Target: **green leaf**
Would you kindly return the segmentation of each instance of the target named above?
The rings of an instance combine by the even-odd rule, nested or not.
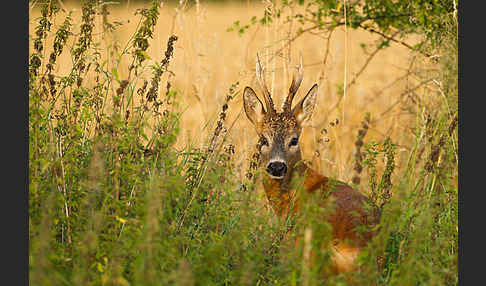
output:
[[[116,83],[120,83],[119,76],[116,68],[113,68],[111,72],[113,73],[111,74],[115,77],[113,78],[118,82]]]

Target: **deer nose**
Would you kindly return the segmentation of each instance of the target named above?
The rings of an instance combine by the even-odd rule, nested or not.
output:
[[[285,163],[283,162],[278,161],[274,162],[271,162],[267,167],[267,172],[271,175],[277,177],[282,177],[286,174],[287,170],[287,167]]]

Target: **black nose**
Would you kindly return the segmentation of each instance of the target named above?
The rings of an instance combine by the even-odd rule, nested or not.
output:
[[[271,162],[267,167],[267,172],[273,176],[277,177],[281,177],[285,175],[287,171],[287,167],[285,163],[281,162]]]

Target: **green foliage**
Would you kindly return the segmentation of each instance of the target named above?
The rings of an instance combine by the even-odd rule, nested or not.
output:
[[[60,78],[54,75],[57,56],[66,51],[67,40],[74,35],[71,13],[65,13],[65,22],[54,31],[50,17],[59,12],[54,5],[42,5],[42,16],[33,39],[35,47],[30,58],[29,71],[29,281],[34,285],[346,285],[350,278],[358,285],[457,285],[458,216],[457,193],[454,177],[457,172],[457,114],[449,111],[456,109],[457,89],[457,72],[454,28],[443,31],[436,13],[443,13],[442,2],[431,8],[424,1],[411,1],[408,6],[399,1],[366,1],[356,2],[348,7],[350,23],[372,16],[379,20],[375,23],[384,31],[393,27],[426,34],[433,27],[444,41],[426,47],[447,50],[439,64],[444,65],[442,90],[449,104],[429,111],[431,120],[418,120],[415,145],[411,149],[404,173],[395,175],[395,146],[391,140],[366,144],[364,164],[369,172],[368,179],[375,203],[382,207],[382,216],[378,234],[360,257],[361,272],[327,278],[330,270],[330,250],[325,247],[331,240],[331,226],[323,220],[333,209],[332,202],[325,206],[315,202],[323,200],[318,194],[304,194],[302,215],[280,224],[272,214],[261,209],[261,199],[250,185],[243,192],[233,164],[234,151],[221,133],[229,101],[238,94],[238,84],[232,85],[214,133],[208,135],[209,149],[199,150],[190,145],[178,150],[174,145],[180,133],[178,103],[180,96],[178,90],[171,88],[169,67],[177,37],[169,36],[164,59],[159,64],[141,56],[146,49],[158,16],[159,1],[154,1],[150,9],[141,11],[141,25],[125,50],[119,51],[115,42],[108,47],[112,65],[101,60],[97,46],[90,34],[93,29],[92,15],[104,7],[92,1],[84,1],[82,31],[72,47],[73,66],[69,75]],[[342,1],[311,2],[316,19],[332,19],[336,24],[341,22]],[[119,79],[118,64],[122,57],[131,57],[136,73]],[[48,35],[55,37],[54,52],[47,62],[40,55]],[[392,13],[414,13],[420,26],[399,18],[379,18]],[[380,158],[384,159],[384,170],[378,183],[377,166]],[[92,83],[83,80],[89,72],[95,78]],[[111,31],[118,26],[105,23]],[[160,90],[161,83],[165,83],[165,93]],[[150,81],[142,76],[150,73]],[[134,100],[135,92],[141,101]]]
[[[399,42],[412,49],[426,53],[422,49],[428,40],[436,44],[441,42],[445,34],[437,31],[446,31],[454,22],[455,5],[453,0],[429,0],[425,1],[421,0],[404,1],[384,0],[348,1],[336,0],[314,0],[308,1],[300,0],[296,2],[290,1],[282,1],[272,6],[273,13],[269,13],[266,8],[258,21],[256,15],[252,17],[250,23],[242,25],[238,19],[228,31],[236,31],[240,34],[245,32],[251,25],[272,23],[274,18],[281,18],[285,10],[296,5],[306,8],[303,13],[293,13],[285,18],[284,22],[294,22],[301,25],[298,29],[295,38],[287,39],[293,41],[301,34],[310,32],[317,33],[326,33],[340,26],[346,25],[354,29],[362,29],[380,35],[382,39],[381,46],[388,46],[391,40]],[[424,35],[424,38],[413,46],[407,45],[394,37],[402,38],[411,34]]]
[[[368,169],[369,177],[369,186],[371,193],[370,198],[373,202],[373,203],[381,208],[388,202],[391,196],[390,192],[392,187],[391,176],[395,167],[395,161],[394,161],[396,145],[392,143],[389,137],[387,137],[382,144],[380,144],[373,142],[368,143],[365,147],[363,159],[364,159],[362,163]],[[376,167],[377,163],[377,158],[381,153],[385,164],[385,167],[379,183],[377,181],[377,171]]]

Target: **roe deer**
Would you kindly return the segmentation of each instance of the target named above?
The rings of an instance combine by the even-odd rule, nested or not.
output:
[[[279,217],[284,219],[291,215],[295,215],[299,210],[298,190],[292,188],[295,177],[302,177],[304,190],[309,193],[318,192],[324,192],[334,199],[335,211],[329,215],[328,221],[332,227],[333,242],[331,247],[334,272],[341,273],[355,269],[355,260],[362,248],[370,240],[374,233],[371,229],[377,224],[380,218],[380,212],[375,208],[370,208],[369,199],[365,196],[345,183],[331,179],[320,174],[301,162],[301,151],[299,145],[299,139],[303,125],[310,117],[316,104],[318,87],[315,83],[305,97],[292,108],[292,101],[303,79],[302,56],[300,64],[297,68],[297,75],[293,77],[289,92],[283,106],[283,110],[280,114],[275,110],[271,96],[264,80],[263,69],[257,56],[256,73],[258,84],[262,91],[265,104],[265,108],[252,88],[247,86],[243,92],[244,106],[247,117],[253,124],[260,139],[261,148],[260,163],[265,169],[266,176],[263,181],[264,189],[269,202],[275,212]],[[364,227],[369,231],[357,230]]]

